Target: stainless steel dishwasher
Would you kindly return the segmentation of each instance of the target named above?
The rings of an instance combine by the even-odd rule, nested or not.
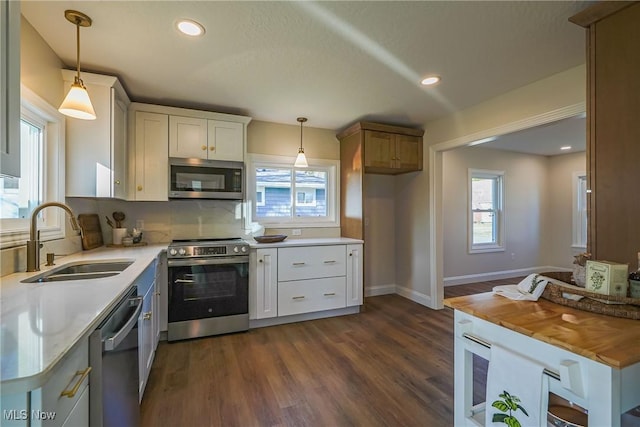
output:
[[[93,368],[90,375],[90,427],[134,427],[139,425],[139,406],[138,391],[139,375],[138,352],[138,319],[142,309],[142,298],[137,296],[137,287],[134,286],[105,320],[91,335],[89,339],[90,351],[90,364]]]

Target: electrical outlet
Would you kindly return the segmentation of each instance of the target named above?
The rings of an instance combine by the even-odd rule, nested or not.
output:
[[[141,230],[145,229],[144,228],[144,220],[139,219],[137,220],[136,221],[136,229]]]
[[[301,229],[293,229],[292,231],[292,235],[297,236],[301,236],[301,233],[302,235]]]

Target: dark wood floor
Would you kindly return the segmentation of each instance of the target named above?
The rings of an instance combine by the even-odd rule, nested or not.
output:
[[[453,426],[453,312],[449,309],[435,311],[396,295],[368,297],[360,314],[257,329],[248,332],[159,345],[142,406],[142,426]],[[500,281],[444,288],[446,297],[488,291]]]

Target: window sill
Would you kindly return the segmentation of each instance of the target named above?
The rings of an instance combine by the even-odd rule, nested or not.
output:
[[[484,246],[475,246],[469,249],[469,254],[486,253],[500,252],[504,252],[505,248],[501,246],[495,245],[488,245]]]

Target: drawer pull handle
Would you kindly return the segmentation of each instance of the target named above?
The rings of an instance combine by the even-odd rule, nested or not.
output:
[[[324,296],[334,296],[337,294],[334,292],[330,292],[332,293],[324,293]]]
[[[328,260],[323,262],[325,263],[323,264],[332,264],[338,262],[334,260]]]
[[[305,262],[296,262],[292,263],[292,265],[297,266],[305,265]]]
[[[295,296],[291,298],[294,300],[300,300],[305,298],[305,296]]]
[[[63,390],[60,395],[62,398],[62,396],[66,396],[69,398],[73,398],[79,389],[81,385],[87,376],[91,371],[92,367],[88,366],[84,371],[77,371],[74,377],[76,376],[80,376],[79,380],[77,382],[73,387],[71,390]]]

